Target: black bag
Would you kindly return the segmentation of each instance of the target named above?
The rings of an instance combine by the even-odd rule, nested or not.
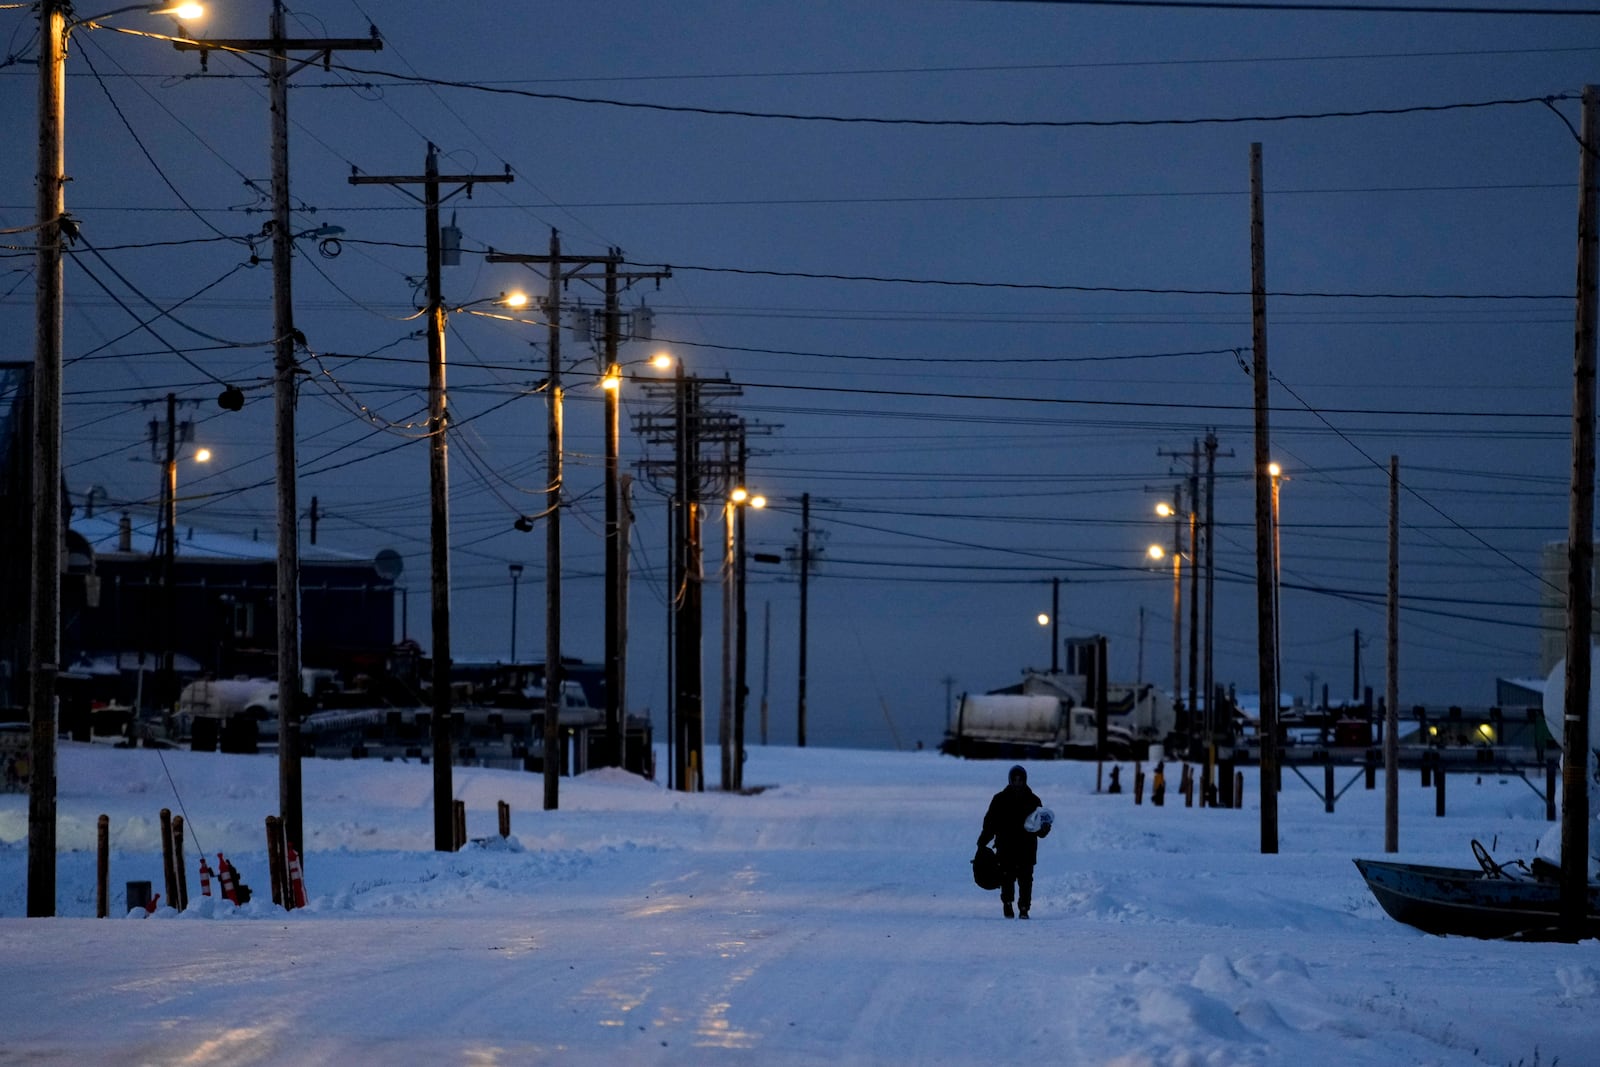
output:
[[[1003,878],[1000,862],[995,852],[987,846],[979,846],[972,862],[973,878],[976,885],[985,890],[995,890],[1000,888]]]

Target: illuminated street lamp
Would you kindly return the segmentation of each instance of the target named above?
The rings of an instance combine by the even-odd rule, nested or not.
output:
[[[1155,508],[1156,515],[1165,518],[1170,517],[1173,521],[1173,545],[1171,551],[1173,575],[1172,609],[1173,629],[1173,700],[1175,704],[1179,703],[1182,686],[1182,557],[1182,518],[1177,506],[1178,492],[1176,486],[1173,502],[1158,502]],[[1161,559],[1156,553],[1157,546],[1151,546],[1150,553],[1152,559]]]

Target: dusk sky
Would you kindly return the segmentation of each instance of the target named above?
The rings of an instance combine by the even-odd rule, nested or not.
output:
[[[1174,532],[1153,510],[1186,475],[1193,442],[1216,432],[1215,651],[1218,684],[1257,689],[1252,464],[1249,149],[1263,145],[1272,453],[1282,465],[1282,668],[1284,692],[1351,697],[1354,633],[1362,635],[1361,684],[1382,695],[1389,456],[1401,463],[1401,704],[1492,704],[1495,678],[1540,676],[1540,547],[1566,538],[1578,197],[1578,94],[1600,78],[1600,17],[1566,0],[1574,16],[1215,10],[933,0],[452,5],[335,0],[290,12],[291,35],[383,39],[381,52],[344,52],[293,77],[290,164],[296,228],[343,227],[339,249],[300,239],[293,270],[296,325],[308,341],[298,413],[299,507],[320,501],[319,546],[366,557],[391,547],[405,557],[411,635],[429,647],[426,403],[422,207],[395,187],[349,184],[349,175],[420,174],[431,141],[446,173],[514,174],[445,206],[463,232],[461,265],[444,271],[452,307],[545,283],[526,267],[485,262],[485,251],[545,253],[555,228],[567,253],[624,252],[628,271],[672,273],[623,297],[654,312],[654,340],[624,346],[629,362],[669,349],[690,373],[743,387],[724,407],[757,425],[747,479],[772,505],[747,519],[750,552],[781,554],[797,545],[803,493],[824,552],[810,587],[810,740],[836,745],[936,744],[949,692],[993,690],[1050,661],[1050,580],[1062,579],[1062,635],[1107,634],[1115,678],[1172,681],[1171,567],[1144,558]],[[179,525],[274,538],[268,106],[265,79],[248,63],[118,31],[174,32],[172,20],[130,12],[73,33],[67,96],[67,205],[83,232],[66,265],[65,457],[74,503],[94,485],[141,523],[153,523],[158,482],[145,427],[175,391],[216,459],[180,472]],[[459,659],[509,655],[510,563],[521,563],[518,654],[543,657],[545,536],[512,523],[545,507],[545,328],[457,312],[449,320],[453,650]],[[594,347],[566,335],[565,654],[602,657],[602,411]],[[665,721],[666,501],[636,464],[668,457],[629,428],[652,403],[634,381],[625,386],[623,463],[636,482],[629,705]],[[37,12],[0,10],[0,120],[13,136],[0,161],[0,230],[34,223]],[[764,690],[775,744],[794,741],[798,588],[789,567],[750,564],[751,737]],[[0,266],[0,321],[12,361],[33,358],[33,254],[15,231]],[[270,2],[215,3],[194,36],[265,37]],[[706,588],[707,739],[714,739],[721,635],[716,586]],[[600,292],[575,281],[563,303],[597,308]],[[247,391],[241,412],[217,408],[223,383]],[[712,576],[721,529],[714,508],[705,530]]]

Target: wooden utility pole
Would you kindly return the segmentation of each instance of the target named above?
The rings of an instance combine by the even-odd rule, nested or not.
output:
[[[563,255],[558,232],[552,228],[548,254],[538,255],[490,252],[486,262],[542,265],[545,269],[549,407],[547,425],[547,505],[544,809],[558,809],[561,735],[559,724],[565,681],[562,665],[561,511],[564,482],[564,391],[561,379],[561,292],[566,283],[575,279],[601,283],[605,297],[603,336],[606,365],[606,415],[605,638],[606,716],[601,765],[617,765],[621,762],[623,668],[620,568],[619,482],[618,473],[620,368],[615,359],[621,331],[617,299],[619,282],[648,277],[664,277],[670,272],[623,274],[616,271],[623,258],[620,249],[612,248],[602,255]],[[602,274],[584,274],[585,269],[602,265]]]
[[[1193,437],[1191,446],[1188,503],[1190,578],[1188,665],[1188,709],[1191,723],[1200,724],[1203,731],[1209,729],[1209,717],[1202,717],[1198,701],[1199,625],[1200,593],[1199,575],[1201,570],[1199,552],[1200,529],[1199,514],[1199,439]]]
[[[1261,143],[1253,143],[1250,148],[1252,310],[1253,348],[1255,532],[1258,640],[1257,645],[1259,688],[1260,853],[1278,853],[1278,788],[1277,719],[1280,684],[1277,676],[1276,559],[1274,508],[1275,478],[1267,471],[1271,460],[1269,416],[1269,391],[1263,191]]]
[[[32,393],[33,432],[31,569],[32,573],[29,664],[30,754],[27,913],[28,917],[55,916],[57,827],[56,784],[57,682],[60,654],[60,576],[62,559],[61,452],[63,293],[62,223],[65,216],[64,106],[67,15],[71,5],[63,0],[40,0],[38,102],[39,122],[37,182],[36,330]]]
[[[1061,580],[1058,576],[1052,578],[1051,635],[1051,674],[1059,673],[1059,660],[1060,638],[1059,633],[1060,611],[1060,590]]]
[[[799,621],[799,638],[797,684],[797,747],[806,748],[807,712],[808,599],[809,568],[811,555],[810,544],[810,493],[802,494],[802,520],[800,548]]]
[[[561,744],[560,714],[564,706],[564,672],[561,655],[562,637],[561,539],[562,495],[564,488],[564,436],[563,413],[564,392],[561,380],[560,344],[561,338],[561,251],[559,234],[553,227],[550,234],[548,284],[546,301],[548,377],[547,461],[546,634],[543,759],[544,811],[557,810],[559,803],[559,776],[565,757]]]
[[[1596,375],[1597,254],[1596,177],[1595,157],[1600,148],[1599,86],[1587,85],[1583,91],[1580,146],[1580,183],[1573,410],[1573,449],[1569,521],[1563,759],[1560,919],[1564,934],[1575,940],[1582,937],[1587,915],[1590,813],[1587,780],[1593,758],[1590,722],[1595,451]]]
[[[178,694],[176,679],[177,582],[176,577],[176,523],[177,459],[176,452],[178,432],[176,418],[177,403],[175,394],[169,392],[166,397],[165,445],[162,473],[161,514],[158,525],[162,580],[162,652],[158,674],[159,703],[167,710],[171,710]]]
[[[1399,655],[1399,456],[1391,455],[1389,472],[1389,510],[1386,626],[1386,674],[1384,735],[1385,789],[1385,852],[1394,853],[1399,851],[1398,817],[1399,793],[1398,685]]]
[[[625,600],[626,543],[621,534],[620,509],[620,396],[623,378],[617,352],[622,338],[619,294],[637,280],[670,278],[670,271],[621,272],[617,269],[624,257],[620,248],[611,248],[604,258],[604,289],[603,336],[605,371],[602,381],[605,398],[605,683],[606,692],[605,735],[599,763],[603,766],[621,766],[623,761],[627,645]],[[590,275],[578,274],[572,276],[587,279]]]
[[[433,769],[435,850],[456,851],[456,831],[453,804],[453,777],[451,671],[446,362],[444,333],[446,315],[442,294],[442,260],[439,219],[441,203],[476,183],[507,183],[513,180],[509,170],[501,175],[440,175],[437,148],[429,142],[422,176],[373,176],[354,174],[348,179],[351,184],[422,185],[426,235],[427,303],[426,309],[429,367],[429,400],[430,562],[432,645],[432,696],[430,735]],[[449,195],[441,195],[440,185],[446,182],[459,185]]]
[[[734,534],[735,640],[734,713],[734,745],[733,784],[735,789],[742,790],[744,786],[743,773],[745,747],[748,682],[747,659],[748,647],[747,632],[745,524],[747,507],[742,505],[736,509]],[[742,432],[739,436],[736,483],[744,487],[748,454],[746,438]]]
[[[290,216],[288,137],[288,79],[320,57],[324,67],[331,63],[332,51],[378,51],[383,47],[374,28],[368,38],[293,39],[287,36],[283,0],[273,0],[268,39],[215,39],[173,42],[179,51],[199,51],[203,69],[209,50],[226,50],[257,66],[250,54],[266,53],[269,88],[271,149],[275,439],[276,527],[276,670],[279,699],[279,809],[285,839],[304,857],[303,812],[299,739],[302,714],[299,621],[299,573],[295,404],[299,367],[295,358],[297,332],[294,326],[291,273],[294,234]],[[314,56],[289,69],[290,52],[310,52]]]

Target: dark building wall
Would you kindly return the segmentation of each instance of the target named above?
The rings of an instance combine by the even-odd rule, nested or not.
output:
[[[32,505],[32,449],[31,364],[0,362],[0,544],[6,547],[0,554],[0,710],[21,708],[27,701],[27,665],[31,615]]]
[[[122,655],[124,664],[141,652],[153,668],[170,640],[174,652],[195,662],[200,673],[222,677],[276,674],[276,562],[178,558],[171,624],[157,562],[144,555],[120,553],[100,556],[95,565],[100,587],[99,604],[93,607],[80,604],[65,639],[66,660]],[[301,659],[304,666],[343,669],[382,659],[393,642],[393,584],[378,576],[369,563],[302,561]]]

